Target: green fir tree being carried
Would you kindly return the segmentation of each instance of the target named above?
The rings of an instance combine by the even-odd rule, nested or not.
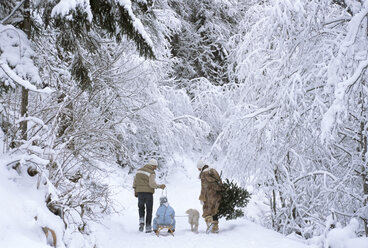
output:
[[[222,199],[220,203],[218,215],[219,218],[223,217],[227,220],[236,219],[236,218],[244,216],[244,212],[241,208],[246,207],[250,199],[251,194],[245,189],[239,186],[235,183],[233,181],[229,181],[229,179],[225,179],[222,184],[222,189],[221,191]]]

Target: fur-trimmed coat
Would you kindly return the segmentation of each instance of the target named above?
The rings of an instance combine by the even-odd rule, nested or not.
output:
[[[204,202],[203,207],[203,213],[202,217],[205,218],[208,216],[213,216],[217,214],[221,199],[221,195],[219,192],[221,189],[222,182],[218,172],[214,169],[207,166],[204,166],[200,174],[201,184],[201,192],[199,198],[199,200]]]

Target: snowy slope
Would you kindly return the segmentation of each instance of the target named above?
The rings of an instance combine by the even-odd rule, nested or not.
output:
[[[0,248],[16,248],[20,247],[35,248],[44,248],[48,247],[46,238],[41,228],[45,226],[53,229],[56,233],[58,237],[61,237],[64,224],[61,219],[50,212],[47,208],[45,204],[44,194],[43,190],[37,190],[37,180],[28,176],[20,177],[14,169],[9,170],[5,167],[6,161],[0,157],[0,244]],[[66,247],[60,243],[59,248]]]

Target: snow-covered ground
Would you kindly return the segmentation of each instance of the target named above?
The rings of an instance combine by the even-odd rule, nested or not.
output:
[[[190,226],[185,215],[185,211],[190,208],[195,208],[202,212],[201,206],[198,200],[200,189],[200,180],[196,177],[188,178],[185,172],[179,172],[168,178],[167,188],[167,196],[170,204],[177,213],[175,238],[165,233],[159,237],[152,233],[147,234],[138,232],[138,216],[137,199],[133,196],[132,192],[122,192],[120,196],[121,202],[126,208],[124,212],[121,216],[115,216],[104,222],[105,228],[101,225],[95,226],[97,235],[98,247],[120,248],[121,247],[158,247],[162,248],[177,247],[193,248],[196,247],[209,247],[214,248],[218,247],[235,248],[245,247],[252,248],[304,248],[309,247],[303,244],[287,238],[273,231],[264,228],[258,225],[244,219],[239,219],[231,221],[220,220],[220,233],[216,234],[205,234],[206,225],[202,218],[200,220],[199,229],[199,233],[196,234],[190,231]],[[154,214],[159,205],[159,199],[162,194],[166,194],[164,190],[157,190],[154,197]]]
[[[205,222],[200,218],[199,234],[192,233],[185,214],[186,209],[195,208],[201,212],[201,206],[198,200],[200,189],[200,183],[194,163],[187,161],[182,170],[169,172],[166,182],[156,179],[160,183],[166,183],[167,190],[157,190],[154,196],[154,214],[159,205],[159,197],[163,194],[167,194],[170,205],[176,210],[177,219],[175,238],[165,232],[159,237],[152,233],[139,233],[138,228],[138,212],[137,201],[130,186],[133,178],[125,172],[118,168],[106,179],[111,187],[117,213],[106,218],[100,223],[94,223],[90,225],[90,231],[89,240],[85,239],[78,233],[70,234],[65,238],[70,248],[92,247],[95,243],[97,248],[103,248],[158,247],[162,248],[173,247],[185,247],[238,248],[242,247],[253,248],[316,248],[317,246],[307,245],[301,241],[293,240],[278,233],[264,228],[244,218],[231,221],[220,220],[220,234],[205,234]],[[4,166],[0,166],[0,193],[1,197],[0,206],[0,247],[9,248],[16,248],[20,247],[35,248],[49,247],[46,243],[46,239],[40,227],[45,223],[55,229],[60,239],[62,232],[62,223],[60,219],[48,211],[43,203],[43,192],[36,189],[35,178],[18,178],[14,170],[7,170]],[[341,246],[341,248],[349,247],[362,248],[368,243],[367,239],[360,242],[359,246]],[[258,210],[253,209],[251,214],[255,214]],[[62,248],[64,245],[59,243],[58,247]],[[37,214],[38,220],[33,219]]]

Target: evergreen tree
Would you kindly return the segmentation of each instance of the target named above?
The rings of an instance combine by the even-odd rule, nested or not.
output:
[[[236,1],[229,2],[219,1],[209,1],[187,0],[185,1],[172,3],[172,7],[182,19],[182,28],[181,32],[174,35],[171,40],[172,48],[172,55],[180,61],[174,66],[175,72],[174,76],[181,80],[181,87],[187,87],[190,80],[203,77],[207,79],[214,85],[222,85],[230,81],[227,75],[227,66],[228,50],[226,44],[228,40],[235,32],[237,26],[238,12],[232,10],[238,7]]]
[[[251,195],[247,190],[237,185],[233,180],[229,182],[229,179],[225,179],[225,180],[222,184],[222,190],[220,191],[222,198],[219,208],[218,216],[219,218],[223,217],[227,220],[236,219],[236,218],[244,216],[244,212],[241,208],[246,207],[250,199]]]
[[[69,53],[74,56],[66,56],[65,59],[72,66],[71,73],[73,78],[80,82],[80,86],[83,90],[92,87],[92,81],[90,67],[91,62],[85,59],[85,53],[97,55],[102,46],[104,38],[115,39],[119,44],[126,37],[134,42],[140,55],[146,58],[155,58],[153,44],[149,36],[146,32],[141,21],[134,15],[134,10],[136,9],[144,13],[153,3],[151,0],[144,3],[141,1],[128,1],[124,2],[115,0],[103,1],[92,0],[87,3],[81,4],[77,4],[75,8],[65,9],[62,7],[63,0],[56,4],[52,1],[46,2],[39,6],[38,9],[43,21],[42,26],[55,28],[56,34],[56,43],[60,56],[64,56]]]

